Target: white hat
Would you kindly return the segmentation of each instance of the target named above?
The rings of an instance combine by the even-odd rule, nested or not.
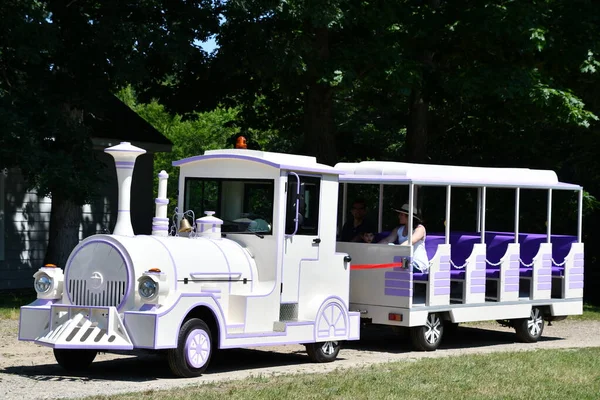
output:
[[[399,213],[407,214],[408,216],[410,210],[409,205],[409,204],[404,203],[400,209],[392,209],[395,211]],[[413,208],[413,217],[420,221],[421,219],[419,216],[420,213],[418,211],[414,206]]]

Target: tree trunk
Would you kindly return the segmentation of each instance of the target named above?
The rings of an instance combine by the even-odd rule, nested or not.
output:
[[[425,100],[422,89],[418,88],[414,88],[411,92],[410,97],[410,103],[409,124],[407,129],[406,142],[406,158],[408,162],[427,162],[428,113],[429,103]]]
[[[317,157],[318,162],[334,166],[338,159],[335,144],[335,133],[333,127],[333,90],[330,84],[320,82],[324,70],[323,66],[329,58],[329,38],[327,28],[313,28],[312,52],[307,59],[307,66],[308,86],[304,98],[304,147],[306,152]]]
[[[70,253],[79,241],[79,229],[81,221],[81,206],[57,192],[53,190],[49,232],[49,240],[44,262],[44,264],[49,263],[55,264],[62,268],[66,268],[66,263]]]

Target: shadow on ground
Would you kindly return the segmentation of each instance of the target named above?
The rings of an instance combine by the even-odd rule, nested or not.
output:
[[[67,372],[56,364],[13,366],[6,368],[0,372],[28,377],[37,381],[115,381],[138,382],[152,381],[158,379],[175,379],[169,369],[165,353],[159,354],[145,354],[93,362],[89,369],[75,374]],[[255,370],[258,375],[263,368],[306,364],[310,362],[302,348],[289,352],[276,352],[266,347],[261,349],[235,349],[221,350],[214,355],[205,377],[215,374],[246,370]],[[344,348],[356,351],[364,350],[373,352],[392,353],[410,353],[412,349],[407,329],[394,329],[384,326],[362,326],[361,340],[344,342]],[[513,330],[495,330],[461,325],[456,331],[444,336],[440,349],[478,348],[515,343],[516,337]],[[561,340],[561,338],[543,336],[541,341]],[[338,359],[345,359],[343,349]]]
[[[361,339],[358,341],[352,341],[345,343],[344,347],[359,350],[377,351],[391,353],[403,353],[413,351],[408,328],[394,328],[387,326],[368,325],[361,327]],[[517,339],[513,329],[499,330],[490,329],[485,327],[461,326],[452,332],[449,329],[444,335],[439,349],[451,349],[478,348],[515,343]],[[563,338],[542,336],[539,342],[559,340]]]

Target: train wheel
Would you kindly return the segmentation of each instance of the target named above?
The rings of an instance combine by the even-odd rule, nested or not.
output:
[[[440,315],[433,313],[428,315],[425,326],[412,327],[410,333],[412,344],[416,350],[427,351],[433,351],[438,348],[442,338],[444,330],[444,324]]]
[[[185,322],[181,328],[178,339],[178,344],[177,348],[168,350],[167,358],[171,371],[176,375],[182,377],[196,377],[201,375],[207,368],[213,352],[212,336],[210,330],[205,322],[200,319],[194,318]]]
[[[335,360],[340,350],[341,346],[340,342],[336,341],[326,341],[328,342],[310,343],[305,345],[307,353],[311,361],[318,363],[322,363],[331,362]]]
[[[63,349],[53,349],[54,355],[57,362],[61,367],[68,371],[77,371],[85,369],[89,367],[97,355],[97,351],[91,350]]]
[[[533,307],[529,318],[513,320],[517,337],[522,342],[529,343],[533,343],[538,341],[542,335],[544,327],[543,313],[539,308]]]

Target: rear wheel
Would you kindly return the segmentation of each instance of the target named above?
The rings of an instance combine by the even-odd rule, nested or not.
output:
[[[310,343],[305,345],[307,353],[312,362],[321,363],[331,362],[335,360],[340,350],[341,346],[340,342],[336,341],[326,341],[328,342]]]
[[[93,350],[62,349],[53,349],[54,355],[57,362],[61,367],[68,371],[77,371],[87,369],[91,364],[97,355],[97,351]]]
[[[543,313],[539,308],[533,307],[529,318],[519,319],[513,321],[517,337],[522,342],[529,343],[533,343],[538,341],[542,335],[544,327]]]
[[[213,352],[212,336],[210,330],[205,322],[200,319],[194,318],[185,322],[181,328],[179,335],[177,348],[168,350],[167,357],[170,369],[176,375],[182,377],[196,377],[201,375],[207,368]]]
[[[428,315],[425,326],[412,327],[410,333],[412,344],[416,350],[427,351],[431,351],[436,350],[441,342],[444,330],[444,324],[440,314],[432,313]]]

